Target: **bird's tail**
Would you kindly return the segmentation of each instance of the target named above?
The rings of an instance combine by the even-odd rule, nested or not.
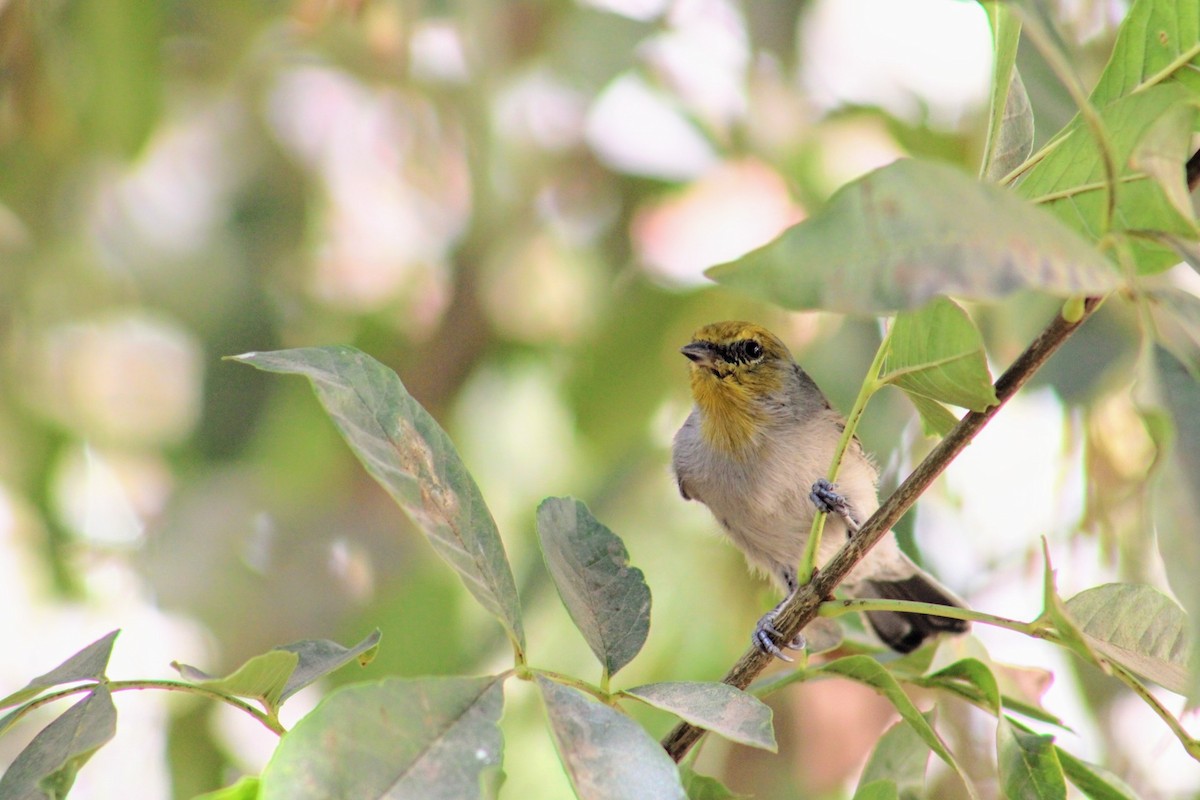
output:
[[[939,633],[958,634],[966,632],[969,628],[968,621],[939,616],[904,612],[877,611],[866,613],[867,620],[880,639],[890,648],[901,653],[908,653],[918,648],[926,639]],[[964,603],[930,576],[920,570],[909,577],[895,580],[872,579],[857,595],[863,597],[876,597],[882,599],[912,601],[957,607],[965,607]]]

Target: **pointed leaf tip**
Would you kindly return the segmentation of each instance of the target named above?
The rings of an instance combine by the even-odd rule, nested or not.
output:
[[[349,345],[244,354],[239,360],[266,371],[307,376],[323,407],[366,470],[424,532],[435,551],[458,573],[469,592],[503,624],[520,659],[526,646],[516,586],[496,524],[479,490],[447,434],[407,391],[394,371]]]
[[[378,651],[382,633],[377,629],[372,633],[350,649],[328,640],[306,640],[282,646],[279,650],[295,653],[298,658],[298,662],[280,696],[281,703],[306,686],[356,659],[362,667],[373,661]]]
[[[644,644],[648,634],[651,603],[651,595],[641,570],[630,565],[628,551],[618,536],[594,518],[584,504],[571,498],[547,498],[537,509],[537,527],[545,560],[559,594],[571,617],[608,674],[613,675],[635,657]]]
[[[1032,798],[1036,800],[1066,800],[1067,794],[1065,777],[1053,741],[1053,736],[1034,734],[1015,725],[1009,718],[1001,716],[997,732],[998,764],[1003,796],[1013,798]]]
[[[115,640],[120,633],[120,629],[115,629],[83,648],[46,673],[33,679],[23,688],[0,700],[0,709],[20,704],[42,693],[45,689],[64,684],[90,680],[98,681],[104,679]]]

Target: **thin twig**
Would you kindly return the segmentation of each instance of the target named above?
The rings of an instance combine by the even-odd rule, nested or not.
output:
[[[854,404],[845,422],[828,474],[829,484],[835,483],[845,454],[849,449],[859,421],[870,399],[883,385],[879,379],[885,361],[890,352],[892,331],[890,327],[881,342]],[[811,580],[815,569],[825,522],[825,514],[819,513],[814,515],[809,534],[797,573],[800,583],[806,583]]]
[[[1070,322],[1059,314],[994,384],[999,403],[982,412],[969,411],[837,554],[782,609],[775,622],[783,641],[789,641],[817,616],[820,604],[837,586],[873,545],[882,538],[959,453],[967,446],[994,415],[1028,380],[1075,330],[1086,321],[1101,303],[1102,297],[1089,297],[1083,303],[1082,312]],[[725,683],[744,689],[769,665],[773,657],[755,648],[750,648],[723,678]],[[704,733],[702,729],[687,723],[680,723],[663,739],[662,744],[674,761],[679,761]]]

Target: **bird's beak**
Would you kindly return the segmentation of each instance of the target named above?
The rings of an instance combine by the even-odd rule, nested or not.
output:
[[[711,367],[714,363],[717,357],[716,349],[712,343],[704,341],[694,341],[680,348],[680,352],[690,360],[700,366],[705,367]]]

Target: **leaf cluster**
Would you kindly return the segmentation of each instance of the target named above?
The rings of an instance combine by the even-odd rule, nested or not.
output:
[[[675,761],[628,712],[638,704],[666,711],[692,726],[765,751],[776,749],[770,709],[758,698],[796,682],[838,677],[869,686],[892,703],[902,720],[878,741],[855,797],[894,798],[925,793],[929,755],[936,755],[973,796],[977,788],[929,715],[906,691],[914,686],[969,703],[995,717],[995,775],[1007,797],[1066,797],[1068,783],[1095,798],[1133,797],[1120,779],[1063,751],[1049,731],[1064,724],[1012,684],[1009,667],[950,643],[887,663],[874,653],[853,652],[741,689],[724,683],[668,681],[614,688],[613,679],[642,651],[650,627],[651,591],[620,538],[573,498],[548,498],[537,511],[537,531],[545,564],[563,605],[599,664],[597,682],[538,668],[529,651],[518,588],[495,520],[450,439],[392,371],[355,348],[343,346],[249,353],[235,359],[269,372],[303,375],[361,464],[415,523],[479,605],[498,621],[512,650],[512,667],[485,676],[387,678],[334,690],[289,732],[279,723],[278,708],[296,691],[352,660],[371,661],[380,641],[376,634],[349,648],[323,641],[299,642],[255,657],[224,678],[177,664],[182,681],[112,681],[105,674],[116,633],[109,634],[1,701],[0,735],[36,708],[78,693],[83,697],[41,731],[0,779],[0,798],[62,797],[79,769],[115,732],[114,692],[150,688],[196,693],[236,706],[282,736],[267,769],[209,797],[495,797],[503,783],[504,743],[499,725],[508,680],[528,681],[543,701],[546,725],[571,784],[580,798],[732,797],[719,782]],[[824,208],[761,249],[709,272],[721,284],[793,309],[819,309],[888,319],[880,348],[848,419],[843,448],[873,395],[890,385],[911,399],[928,435],[950,437],[964,424],[953,409],[993,413],[1001,398],[970,305],[1026,293],[1058,298],[1064,319],[1078,323],[1102,302],[1127,304],[1144,324],[1140,368],[1147,389],[1141,413],[1158,446],[1162,551],[1194,556],[1200,468],[1200,300],[1148,280],[1182,257],[1196,265],[1198,231],[1184,171],[1200,105],[1200,0],[1136,0],[1098,85],[1086,96],[1068,73],[1061,76],[1079,102],[1078,116],[1034,154],[1032,113],[1014,62],[1021,32],[1057,64],[1037,19],[1018,6],[987,1],[997,61],[981,181],[950,165],[906,159],[850,182]],[[1056,643],[1125,684],[1155,710],[1192,756],[1200,759],[1200,745],[1143,682],[1150,681],[1195,700],[1200,694],[1195,648],[1200,602],[1192,557],[1165,558],[1179,604],[1149,585],[1109,584],[1061,600],[1047,554],[1043,614],[1031,622],[891,601],[833,601],[820,607],[824,615],[883,609],[955,614]]]

